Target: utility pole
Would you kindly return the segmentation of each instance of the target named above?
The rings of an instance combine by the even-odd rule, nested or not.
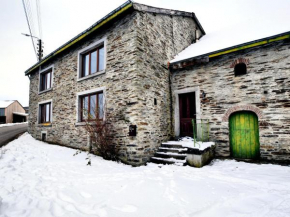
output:
[[[40,39],[38,39],[38,45],[37,43],[38,47],[38,54],[37,52],[38,57],[38,61],[40,61],[42,59],[43,55],[43,51],[42,40]]]
[[[29,37],[34,38],[38,40],[37,47],[38,45],[37,50],[37,56],[39,62],[42,58],[43,56],[43,43],[41,39],[39,38],[28,34],[22,33],[22,35]]]

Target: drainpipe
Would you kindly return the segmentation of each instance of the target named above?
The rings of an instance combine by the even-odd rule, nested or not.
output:
[[[173,103],[172,96],[172,90],[171,86],[172,82],[171,81],[171,77],[170,64],[168,61],[168,74],[169,88],[170,104],[170,125],[171,137],[173,137],[173,108],[172,101]]]

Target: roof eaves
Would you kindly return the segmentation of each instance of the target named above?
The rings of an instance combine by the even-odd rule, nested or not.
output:
[[[286,32],[272,36],[248,42],[230,47],[215,51],[192,57],[175,62],[171,63],[170,62],[170,66],[176,65],[182,63],[192,61],[196,59],[200,59],[201,58],[207,56],[210,58],[223,55],[245,49],[259,46],[286,39],[289,39],[290,37],[290,31],[288,32]]]
[[[73,45],[84,38],[85,37],[95,31],[101,27],[105,24],[124,12],[126,11],[133,6],[133,4],[131,0],[129,0],[114,10],[98,21],[90,27],[73,38],[52,52],[40,61],[35,64],[27,70],[25,71],[25,75],[27,75],[40,66],[52,58]]]

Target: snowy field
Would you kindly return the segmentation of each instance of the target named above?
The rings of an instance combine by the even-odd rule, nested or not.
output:
[[[211,165],[198,169],[190,167],[166,166],[161,166],[153,164],[136,168],[103,160],[99,157],[92,157],[92,166],[86,166],[87,153],[82,153],[75,156],[76,150],[50,145],[34,140],[29,134],[25,135],[3,147],[0,151],[0,217],[38,217],[61,216],[69,217],[98,216],[118,217],[127,216],[137,217],[141,216],[152,217],[186,217],[190,216],[199,217],[236,217],[246,216],[258,217],[262,216],[269,217],[275,217],[290,216],[290,168],[276,165],[260,165],[237,162],[232,160],[223,161],[219,160],[214,161]]]

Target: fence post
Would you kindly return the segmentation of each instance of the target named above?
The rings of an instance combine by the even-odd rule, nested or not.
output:
[[[195,148],[196,143],[196,139],[195,130],[195,126],[194,119],[192,119],[193,132],[194,146]]]

